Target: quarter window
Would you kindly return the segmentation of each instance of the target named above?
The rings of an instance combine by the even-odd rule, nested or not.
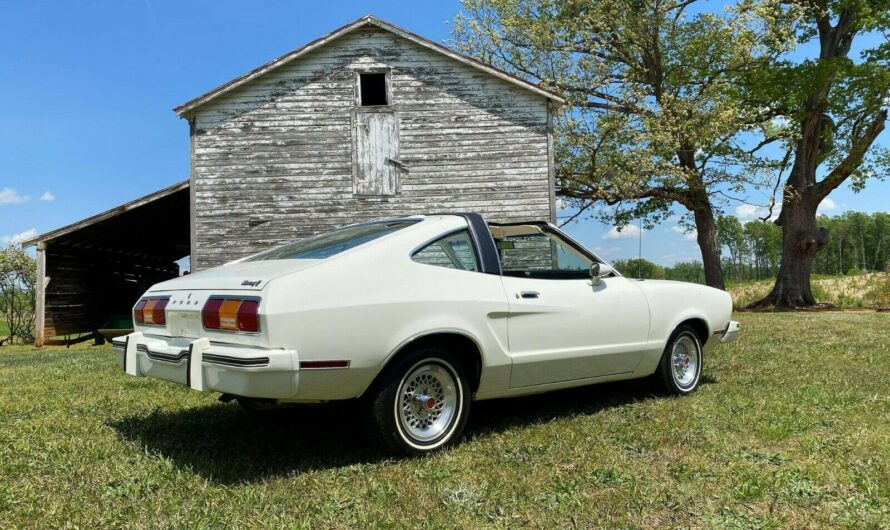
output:
[[[418,263],[462,270],[475,271],[479,270],[473,246],[467,229],[444,237],[429,244],[413,254],[412,259]]]

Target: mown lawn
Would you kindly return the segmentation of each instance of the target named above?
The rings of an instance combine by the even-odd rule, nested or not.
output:
[[[206,395],[162,382],[128,377],[118,372],[109,347],[0,349],[0,527],[234,527],[571,527],[890,528],[890,313],[741,314],[745,336],[708,357],[701,391],[683,399],[652,398],[640,383],[611,384],[536,397],[480,403],[475,407],[464,443],[445,453],[422,459],[393,460],[367,446],[358,432],[359,419],[349,407],[289,412],[259,421]]]

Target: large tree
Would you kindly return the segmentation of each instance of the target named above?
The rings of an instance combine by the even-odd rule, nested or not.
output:
[[[534,80],[562,94],[568,102],[557,124],[557,191],[582,213],[596,203],[611,206],[600,210],[600,217],[621,226],[638,217],[653,223],[668,217],[678,204],[684,210],[684,223],[697,231],[707,285],[724,288],[714,215],[724,201],[760,182],[762,163],[744,143],[745,133],[759,129],[769,121],[771,109],[740,104],[737,78],[770,62],[782,48],[783,36],[770,31],[777,26],[735,10],[688,14],[696,0],[464,0],[465,11],[456,18],[454,35],[459,47],[483,60]]]
[[[785,0],[769,2],[754,2],[747,7],[772,20],[784,20],[795,29],[802,51],[813,51],[803,60],[775,61],[770,68],[749,76],[747,89],[754,105],[765,105],[786,118],[786,133],[775,138],[785,138],[788,146],[786,161],[792,165],[783,186],[781,212],[776,221],[783,233],[781,264],[775,285],[770,294],[752,306],[802,307],[816,304],[810,285],[810,275],[814,258],[829,243],[828,229],[817,226],[817,207],[833,191],[849,180],[855,189],[860,189],[868,177],[882,174],[889,165],[887,151],[874,148],[875,141],[884,129],[890,100],[890,44],[887,36],[890,29],[890,0]],[[864,37],[875,44],[853,54],[854,42]]]

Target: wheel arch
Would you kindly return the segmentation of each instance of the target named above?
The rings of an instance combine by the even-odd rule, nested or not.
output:
[[[435,330],[414,336],[400,344],[386,359],[371,382],[362,392],[360,396],[365,395],[369,389],[374,388],[394,365],[415,348],[425,345],[434,345],[446,348],[464,362],[464,366],[470,370],[469,374],[472,395],[478,390],[481,379],[483,353],[478,341],[470,335],[464,332],[456,330]]]
[[[672,327],[671,333],[682,325],[688,325],[693,328],[700,342],[702,349],[709,339],[710,333],[709,326],[707,322],[703,317],[693,316],[682,319]]]

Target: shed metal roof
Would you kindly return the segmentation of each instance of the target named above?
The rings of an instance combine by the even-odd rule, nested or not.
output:
[[[305,45],[279,57],[175,108],[175,112],[182,117],[202,105],[266,73],[284,65],[336,39],[366,26],[375,26],[395,34],[426,48],[437,52],[513,84],[543,96],[561,106],[565,101],[556,94],[533,83],[491,65],[455,51],[448,47],[425,38],[371,15],[367,15],[353,22],[331,32]]]

